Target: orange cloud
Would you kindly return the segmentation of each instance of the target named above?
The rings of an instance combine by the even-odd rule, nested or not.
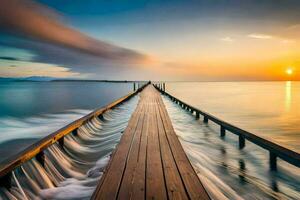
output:
[[[66,26],[53,17],[55,13],[46,7],[28,0],[0,0],[0,26],[11,32],[24,35],[30,38],[61,46],[99,57],[107,59],[124,61],[129,62],[143,62],[148,60],[147,56],[139,52],[97,40]]]

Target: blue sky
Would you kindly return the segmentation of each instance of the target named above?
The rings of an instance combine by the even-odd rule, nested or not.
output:
[[[103,59],[103,54],[97,57],[89,52],[82,54],[82,49],[78,52],[78,46],[61,45],[48,39],[36,38],[27,33],[26,35],[6,27],[0,33],[1,56],[0,63],[0,76],[20,76],[39,75],[65,77],[107,79],[150,79],[187,80],[274,80],[289,78],[284,75],[285,69],[291,67],[296,72],[299,64],[298,34],[300,29],[299,23],[300,15],[300,2],[296,0],[275,1],[269,0],[249,0],[241,1],[233,0],[157,1],[139,1],[69,0],[39,0],[39,11],[46,9],[45,14],[49,19],[99,41],[103,41],[118,47],[119,55],[126,56],[125,60],[115,61],[115,56],[108,56]],[[135,59],[139,55],[147,57],[147,62],[127,62]],[[29,20],[23,20],[23,24],[30,24]],[[297,73],[293,79],[300,78]],[[34,73],[38,67],[38,73]]]

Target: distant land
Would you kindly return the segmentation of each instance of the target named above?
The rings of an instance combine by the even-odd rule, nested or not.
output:
[[[61,82],[65,81],[74,82],[119,82],[123,83],[130,82],[137,82],[137,81],[119,80],[102,80],[84,79],[67,79],[59,78],[44,76],[33,76],[29,77],[20,77],[16,78],[10,77],[0,77],[0,82]]]

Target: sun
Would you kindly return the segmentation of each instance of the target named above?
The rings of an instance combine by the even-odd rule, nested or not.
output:
[[[288,68],[287,70],[286,68],[286,74],[291,75],[293,74],[293,69],[292,68]]]

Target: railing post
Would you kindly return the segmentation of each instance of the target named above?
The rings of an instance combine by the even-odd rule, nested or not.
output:
[[[239,149],[243,149],[245,146],[245,137],[241,134],[239,134]]]
[[[203,123],[204,121],[204,123],[208,123],[208,117],[204,115]]]
[[[11,178],[12,172],[10,172],[8,173],[2,177],[0,179],[0,186],[2,187],[6,187],[4,188],[10,189],[11,185]]]
[[[65,146],[64,145],[64,137],[63,137],[59,139],[58,142],[61,147]]]
[[[277,170],[277,155],[274,153],[270,151],[270,156],[269,160],[270,166],[270,170],[275,171]]]
[[[225,137],[226,131],[226,129],[221,125],[220,131],[220,135],[221,137]]]
[[[133,91],[136,91],[136,86],[134,81],[133,84]]]
[[[78,135],[78,131],[77,128],[73,130],[72,133],[75,137],[76,136]],[[97,116],[100,117],[100,116],[101,115]]]
[[[197,110],[196,112],[196,119],[199,119],[200,118],[200,114]]]
[[[45,155],[43,151],[39,152],[36,156],[36,159],[41,165],[42,166],[44,167],[45,165]]]

